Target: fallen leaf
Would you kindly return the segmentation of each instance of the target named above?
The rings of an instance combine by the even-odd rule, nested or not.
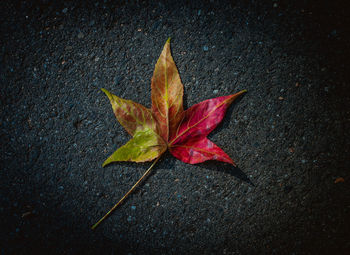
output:
[[[333,182],[336,184],[342,182],[342,183],[345,182],[344,178],[343,177],[340,177],[336,178],[337,179]]]
[[[247,91],[246,90],[230,95],[206,100],[195,105],[184,111],[183,106],[183,86],[176,66],[171,54],[170,47],[170,37],[166,43],[156,64],[151,83],[151,93],[152,107],[149,109],[141,105],[130,100],[126,100],[114,95],[105,89],[101,89],[108,97],[112,106],[116,118],[125,129],[132,137],[130,141],[118,149],[104,162],[102,166],[119,161],[130,161],[139,162],[150,161],[156,159],[151,166],[139,180],[113,208],[91,228],[96,228],[136,187],[147,175],[163,153],[168,149],[172,155],[186,163],[194,164],[203,162],[209,160],[216,160],[226,162],[235,166],[233,160],[220,148],[208,139],[207,135],[216,128],[223,118],[229,105],[238,97]]]
[[[27,121],[29,128],[32,129],[33,125],[32,127],[32,123],[30,118],[28,118]]]
[[[118,161],[132,161],[139,162],[150,161],[157,158],[169,148],[170,152],[177,158],[186,163],[194,164],[203,162],[209,160],[216,160],[226,162],[235,165],[232,159],[221,149],[206,137],[222,120],[228,107],[237,97],[246,92],[245,90],[232,95],[219,97],[206,100],[191,107],[185,111],[183,109],[183,86],[178,71],[171,54],[170,49],[170,39],[168,39],[156,64],[151,83],[151,89],[152,108],[148,109],[141,105],[130,100],[124,100],[102,88],[102,90],[108,97],[112,105],[113,110],[116,117],[120,123],[133,138],[126,144],[114,152],[103,164],[103,167],[110,163]]]
[[[33,213],[30,211],[28,212],[26,212],[22,214],[22,218],[24,218],[29,216]]]

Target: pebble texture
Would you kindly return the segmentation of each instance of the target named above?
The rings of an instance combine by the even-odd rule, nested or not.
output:
[[[0,130],[1,143],[0,148],[0,250],[2,254],[23,254],[43,252],[74,254],[158,254],[346,254],[350,249],[350,105],[349,90],[350,28],[349,12],[340,1],[315,2],[301,1],[208,1],[201,3],[194,1],[80,1],[64,2],[44,1],[2,1],[0,11],[0,84],[0,103],[1,107]],[[102,169],[101,164],[114,150],[128,141],[129,136],[116,121],[107,98],[99,88],[103,87],[119,96],[150,107],[150,82],[154,66],[168,36],[172,38],[172,52],[184,85],[186,108],[205,99],[234,93],[246,88],[248,92],[231,106],[223,122],[209,137],[234,159],[239,169],[218,161],[189,166],[167,153],[157,164],[154,171],[128,200],[94,231],[89,228],[112,207],[144,172],[150,163],[117,163]]]

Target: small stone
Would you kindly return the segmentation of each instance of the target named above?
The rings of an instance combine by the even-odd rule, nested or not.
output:
[[[219,92],[216,88],[214,91],[213,89],[213,94],[217,94]]]
[[[114,84],[116,85],[120,85],[119,84],[122,79],[123,78],[119,76],[115,76],[114,80]]]
[[[277,2],[276,4],[275,2],[273,5],[274,8],[277,8],[278,6]]]
[[[100,58],[96,56],[94,60],[96,62],[98,62]]]
[[[208,46],[204,46],[203,49],[203,51],[206,51],[204,52],[208,51],[209,47],[208,49]]]
[[[132,211],[133,210],[136,210],[136,206],[131,206]]]
[[[336,36],[337,35],[337,31],[335,29],[331,31],[330,36]]]
[[[288,185],[286,186],[285,186],[283,191],[284,191],[285,194],[287,194],[291,192],[293,188],[293,187]]]
[[[128,216],[127,221],[130,222],[132,221],[132,217],[130,216]]]
[[[78,35],[79,40],[80,39],[84,38],[84,35],[81,31]]]
[[[283,100],[285,99],[281,96],[277,99],[282,100]]]
[[[64,8],[62,11],[62,13],[66,14],[68,10],[68,8]]]
[[[329,90],[328,86],[327,88],[326,86],[324,89],[325,92],[328,92]]]
[[[201,14],[201,10],[198,10],[197,15],[200,16]]]

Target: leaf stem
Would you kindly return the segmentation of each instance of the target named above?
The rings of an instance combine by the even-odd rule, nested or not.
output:
[[[145,177],[149,174],[153,167],[157,162],[160,158],[159,156],[152,164],[148,169],[142,176],[133,186],[119,201],[119,202],[114,205],[98,222],[94,224],[91,228],[93,230],[105,219],[124,201],[136,188]]]

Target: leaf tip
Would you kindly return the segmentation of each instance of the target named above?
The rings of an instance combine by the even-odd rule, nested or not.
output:
[[[101,88],[101,92],[102,90],[108,97],[111,93],[109,91],[103,88]]]
[[[235,98],[245,93],[247,93],[247,90],[245,89],[243,90],[242,90],[239,92],[233,95],[234,99]]]
[[[111,163],[111,159],[110,161],[108,157],[107,161],[106,159],[102,165],[102,167],[104,167],[110,163]]]
[[[110,101],[112,101],[113,95],[107,90],[103,88],[100,89],[106,94]]]
[[[166,42],[166,43],[170,43],[171,37],[169,37]]]

